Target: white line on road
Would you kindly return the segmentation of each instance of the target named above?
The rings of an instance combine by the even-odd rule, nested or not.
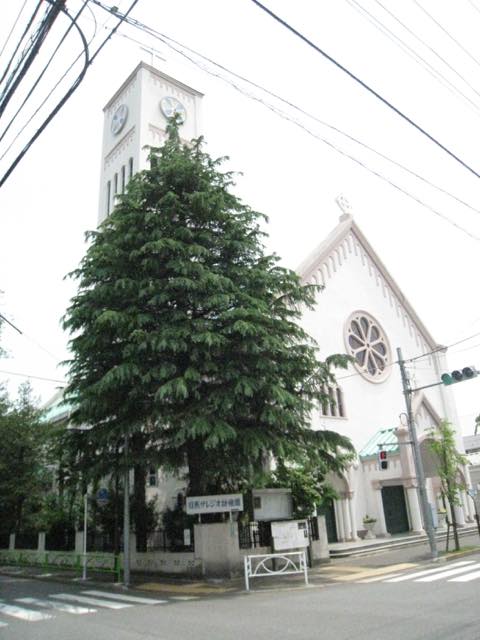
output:
[[[389,583],[394,583],[413,579],[422,577],[427,575],[439,573],[445,571],[445,566],[432,569],[416,572],[412,574],[407,574],[396,578],[384,580]],[[474,564],[474,561],[462,561],[450,565],[450,568]]]
[[[396,577],[403,574],[396,573],[392,573],[394,574],[380,575],[365,579],[359,580],[356,582],[361,583],[369,583],[382,581]]]
[[[78,602],[84,604],[96,606],[100,606],[112,609],[120,609],[133,606],[130,604],[116,602],[108,600],[101,600],[97,598],[85,597],[83,596],[65,593],[60,593],[58,594],[52,594],[50,597],[57,599]]]
[[[0,613],[13,617],[29,621],[36,621],[50,619],[53,617],[52,615],[43,613],[25,608],[0,603]]]
[[[8,626],[8,624],[4,622],[1,622],[0,620],[0,627],[4,627]]]
[[[106,597],[111,597],[117,600],[124,601],[141,604],[160,604],[167,603],[167,600],[163,600],[133,596],[122,594],[92,590],[81,591],[83,592],[81,593],[90,596]]]
[[[475,565],[464,567],[454,569],[446,570],[442,573],[431,576],[424,577],[414,581],[419,582],[432,582],[438,580],[444,579],[457,574],[469,572],[473,569],[480,569],[480,564],[475,564]]]
[[[78,606],[76,605],[59,602],[54,602],[36,598],[26,597],[24,598],[19,598],[15,599],[16,602],[20,602],[25,604],[29,604],[45,608],[53,609],[68,613],[80,615],[90,613],[95,613],[96,609]]]
[[[466,574],[468,575],[464,575],[454,578],[448,581],[450,582],[467,582],[480,578],[480,571],[476,571],[474,572]]]

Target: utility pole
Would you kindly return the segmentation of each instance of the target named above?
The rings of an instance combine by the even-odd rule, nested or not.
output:
[[[407,411],[407,419],[409,434],[412,446],[413,455],[418,486],[418,491],[425,529],[429,540],[432,560],[438,560],[438,552],[437,548],[431,508],[428,502],[426,491],[424,470],[417,435],[416,429],[413,418],[411,396],[413,392],[406,374],[405,365],[402,355],[401,349],[397,348],[398,363],[400,368],[403,390],[405,398]]]
[[[129,431],[127,430],[124,440],[125,471],[124,480],[124,521],[123,534],[124,568],[124,587],[128,589],[130,582],[130,525],[129,482],[129,453],[128,449],[129,445]]]

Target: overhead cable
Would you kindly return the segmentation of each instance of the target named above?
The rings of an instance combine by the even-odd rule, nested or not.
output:
[[[301,40],[331,62],[352,79],[413,127],[437,146],[467,170],[478,178],[480,178],[480,174],[467,163],[419,125],[375,90],[353,73],[292,26],[257,0],[249,0],[257,6]]]

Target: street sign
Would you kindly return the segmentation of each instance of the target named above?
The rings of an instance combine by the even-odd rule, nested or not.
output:
[[[200,496],[186,497],[186,510],[187,514],[201,514],[210,513],[233,512],[243,511],[243,498],[242,494],[228,494],[224,495]]]
[[[98,505],[101,506],[105,506],[109,501],[109,496],[108,489],[104,488],[100,488],[102,489],[99,489],[96,495],[96,500]]]

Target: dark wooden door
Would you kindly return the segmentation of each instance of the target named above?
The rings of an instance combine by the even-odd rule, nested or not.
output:
[[[402,485],[396,486],[387,486],[382,488],[382,498],[385,518],[387,531],[392,534],[405,532],[409,530],[409,525],[405,499],[404,489]]]
[[[329,543],[339,542],[338,541],[334,507],[333,500],[331,499],[326,502],[322,508],[318,510],[318,515],[325,515],[325,520],[327,532],[327,538]]]

